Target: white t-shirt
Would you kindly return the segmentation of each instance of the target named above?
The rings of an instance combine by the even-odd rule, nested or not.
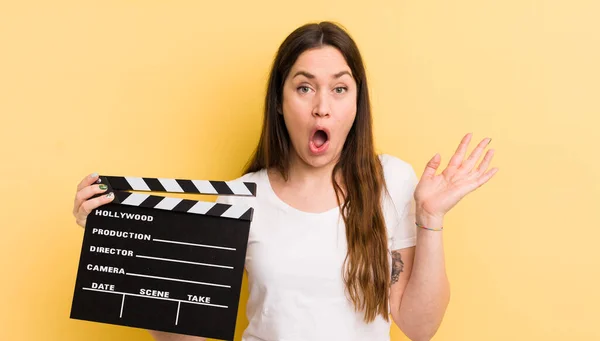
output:
[[[373,323],[364,323],[362,312],[355,312],[352,304],[345,295],[342,268],[347,249],[344,223],[338,207],[322,213],[309,213],[298,210],[288,205],[277,196],[270,185],[266,170],[243,175],[239,180],[257,183],[257,197],[235,197],[221,196],[216,200],[222,203],[250,205],[255,208],[250,230],[245,264],[249,282],[249,294],[246,313],[249,324],[243,335],[243,341],[318,341],[323,340],[366,341],[389,341],[390,324],[379,315]],[[388,251],[414,246],[416,242],[416,229],[414,223],[414,205],[413,194],[418,179],[409,163],[384,153],[380,157],[389,194],[384,197],[383,211],[388,232]]]

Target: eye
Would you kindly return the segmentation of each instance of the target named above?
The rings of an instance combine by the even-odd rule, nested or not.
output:
[[[305,94],[309,92],[310,92],[310,88],[307,86],[299,86],[297,89],[300,93]]]
[[[346,87],[336,87],[334,90],[336,94],[340,94],[344,93],[349,89]]]

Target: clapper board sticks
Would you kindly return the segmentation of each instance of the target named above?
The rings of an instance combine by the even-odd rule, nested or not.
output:
[[[253,207],[192,200],[147,194],[151,192],[251,196],[256,196],[256,183],[236,181],[219,181],[109,176],[102,175],[97,182],[106,184],[115,195],[113,201],[92,211],[87,219],[73,297],[70,318],[233,341],[248,237],[253,214]]]

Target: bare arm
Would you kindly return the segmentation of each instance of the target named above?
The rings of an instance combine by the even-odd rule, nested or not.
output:
[[[488,169],[494,153],[491,149],[487,151],[479,166],[475,167],[477,162],[490,142],[490,138],[483,139],[465,160],[465,156],[472,134],[470,133],[464,136],[445,170],[436,175],[442,157],[436,153],[428,163],[414,193],[416,213],[414,222],[434,231],[418,228],[417,245],[414,251],[414,258],[404,260],[404,264],[411,263],[411,273],[400,274],[395,289],[395,306],[392,312],[394,320],[407,336],[415,341],[430,340],[436,333],[441,323],[450,299],[449,281],[446,275],[442,228],[444,215],[451,209],[465,196],[485,184],[497,172],[497,168]],[[401,250],[398,255],[404,256]]]
[[[179,334],[170,333],[151,330],[148,330],[148,331],[154,339],[154,340],[159,341],[206,341],[206,338]]]
[[[429,340],[434,336],[442,322],[450,297],[449,283],[446,275],[441,232],[418,229],[418,242],[416,247],[400,250],[392,251],[392,288],[390,299],[393,320],[404,333],[413,341]]]

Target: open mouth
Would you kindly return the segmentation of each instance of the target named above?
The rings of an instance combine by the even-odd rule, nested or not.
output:
[[[323,129],[316,129],[313,133],[310,139],[310,147],[311,151],[315,154],[319,154],[325,152],[329,144],[329,135],[327,131]]]
[[[318,149],[319,148],[324,145],[327,141],[328,140],[328,136],[326,132],[323,130],[317,130],[314,134],[312,140],[312,141]]]

